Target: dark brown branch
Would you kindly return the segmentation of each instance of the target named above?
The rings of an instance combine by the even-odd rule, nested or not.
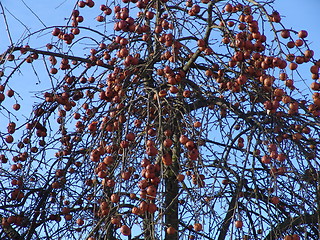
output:
[[[307,214],[292,218],[293,217],[288,217],[286,220],[279,224],[278,225],[276,228],[272,229],[270,233],[266,236],[265,240],[273,240],[278,238],[282,236],[279,234],[283,234],[289,227],[295,227],[306,224],[310,224],[314,225],[318,224],[318,218],[320,213],[318,212],[315,213],[311,215]]]
[[[92,65],[92,61],[90,60],[91,59],[74,56],[73,56],[66,54],[53,52],[49,51],[39,50],[31,48],[15,47],[11,47],[13,48],[9,48],[2,56],[6,55],[7,53],[11,53],[11,52],[23,50],[24,51],[35,53],[48,56],[52,56],[62,58],[66,58],[72,60],[78,61],[84,63],[91,63]],[[115,68],[111,65],[105,64],[100,67],[106,68],[111,70]]]

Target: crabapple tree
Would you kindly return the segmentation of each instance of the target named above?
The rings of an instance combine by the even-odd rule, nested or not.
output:
[[[8,36],[10,47],[1,46],[0,67],[0,106],[1,110],[0,169],[0,193],[1,239],[85,239],[89,240],[140,239],[152,240],[203,239],[213,240],[234,239],[320,239],[320,172],[318,155],[320,126],[320,93],[319,72],[320,62],[309,44],[307,31],[284,26],[272,0],[186,0],[117,0],[113,1],[87,0],[74,2],[73,8],[64,8],[64,22],[30,31],[15,39],[5,3],[0,3],[4,37]]]

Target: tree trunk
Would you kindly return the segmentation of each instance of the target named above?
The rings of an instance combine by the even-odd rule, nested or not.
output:
[[[176,178],[177,173],[178,175],[179,167],[179,162],[180,154],[179,147],[174,147],[172,155],[173,164],[166,170],[167,172],[165,180],[165,207],[166,205],[165,223],[166,227],[172,227],[178,231],[174,234],[169,235],[166,231],[165,235],[165,240],[175,240],[179,239],[178,229],[179,227],[178,204],[178,193],[179,187],[178,182]],[[175,136],[175,142],[179,141],[178,140],[178,138],[176,134]]]

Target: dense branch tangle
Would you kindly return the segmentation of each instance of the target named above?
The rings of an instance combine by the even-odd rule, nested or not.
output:
[[[66,27],[47,27],[41,31],[52,31],[53,37],[45,49],[36,48],[50,41],[46,36],[32,41],[32,34],[9,48],[1,55],[1,105],[7,114],[8,128],[1,131],[1,176],[0,191],[2,223],[1,238],[40,239],[118,239],[130,235],[132,239],[225,239],[229,237],[240,239],[298,239],[302,237],[319,240],[319,169],[317,153],[319,141],[319,83],[314,81],[309,88],[316,93],[303,96],[293,80],[288,78],[289,72],[296,78],[297,64],[311,62],[311,79],[318,79],[319,64],[304,40],[308,33],[285,30],[278,13],[272,9],[272,2],[238,1],[208,1],[183,3],[178,1],[126,1],[101,5],[99,11],[91,0],[78,2]],[[24,122],[18,112],[12,113],[8,98],[18,96],[10,84],[26,64],[31,64],[38,75],[51,81],[41,81],[37,102],[31,115]],[[83,8],[90,8],[100,25],[95,29],[88,28],[81,13]],[[90,51],[81,48],[81,42],[95,45]],[[19,97],[12,109],[19,110]]]

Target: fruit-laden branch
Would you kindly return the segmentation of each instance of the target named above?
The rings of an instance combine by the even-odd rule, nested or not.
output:
[[[51,56],[73,60],[84,63],[92,63],[92,61],[88,58],[83,58],[66,54],[53,52],[49,51],[39,50],[31,48],[18,47],[14,47],[10,48],[4,53],[0,55],[0,64],[4,63],[6,55],[16,51],[28,52],[35,53],[48,56]],[[113,70],[114,68],[113,66],[106,64],[104,64],[100,67],[106,68],[110,70]]]
[[[196,234],[203,237],[204,238],[208,239],[209,240],[214,240],[214,239],[210,237],[203,233],[196,231],[195,230],[190,228],[189,226],[184,223],[185,222],[180,221],[179,224],[189,231],[194,233],[195,234]]]
[[[4,232],[9,238],[10,239],[21,240],[23,239],[19,233],[10,225],[12,224],[7,224],[3,222],[3,218],[4,219],[2,215],[0,215],[0,217],[2,220],[2,228]]]
[[[111,216],[116,213],[116,211],[120,208],[126,208],[131,209],[135,206],[131,204],[120,204],[120,205],[111,209],[110,212],[112,214],[110,214],[99,219],[99,221],[97,222],[93,228],[88,234],[86,238],[86,240],[90,239],[90,237],[94,235],[101,227],[103,224],[107,224],[105,233],[106,232],[107,233],[110,231],[107,231],[112,229],[112,225],[110,221]],[[139,217],[143,219],[142,215],[141,217],[140,215]],[[108,240],[110,237],[109,235],[109,237]]]
[[[207,43],[211,32],[212,30],[211,26],[212,22],[212,10],[213,4],[211,1],[208,5],[208,23],[205,34],[203,40]],[[192,65],[196,60],[200,54],[201,52],[198,48],[197,50],[192,56],[188,62],[183,66],[183,71],[187,72],[191,67]]]

